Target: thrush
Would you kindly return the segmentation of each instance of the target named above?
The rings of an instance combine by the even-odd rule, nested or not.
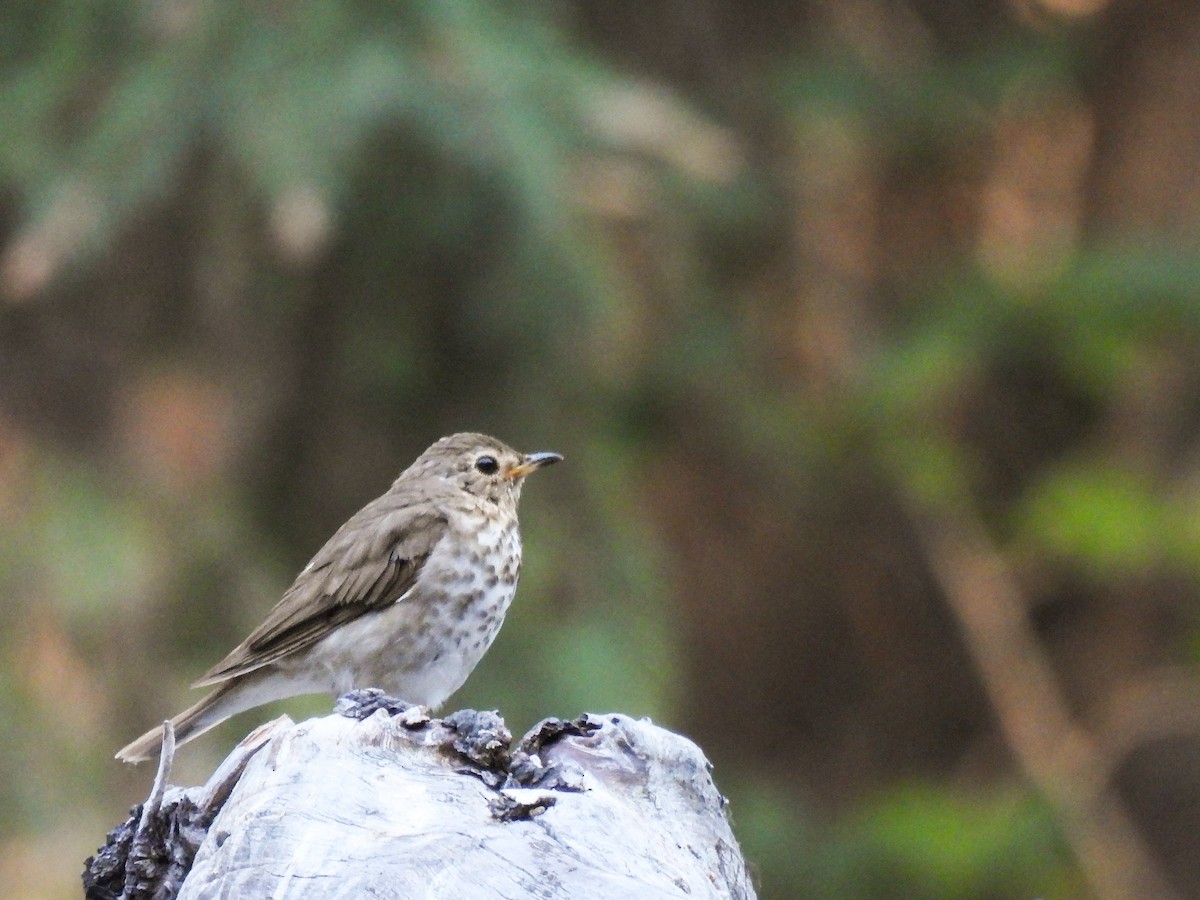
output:
[[[329,692],[336,696],[356,688],[376,687],[410,702],[436,708],[461,686],[495,640],[516,590],[523,552],[516,511],[525,476],[562,458],[553,452],[521,454],[495,438],[475,433],[461,433],[439,439],[396,479],[389,490],[350,518],[315,555],[258,628],[192,686],[216,686],[205,698],[172,719],[177,744],[188,742],[233,715],[269,702],[302,694]],[[135,764],[159,753],[163,729],[158,726],[120,750],[116,758]]]

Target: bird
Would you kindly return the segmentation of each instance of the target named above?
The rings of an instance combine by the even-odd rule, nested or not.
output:
[[[517,507],[525,477],[563,458],[556,452],[519,453],[498,439],[478,433],[457,433],[437,440],[397,477],[389,489],[356,513],[320,548],[256,629],[247,638],[192,685],[216,689],[171,720],[177,745],[190,741],[231,716],[266,703],[298,695],[329,692],[335,697],[356,689],[373,687],[413,704],[435,709],[460,688],[494,641],[516,591],[522,556]],[[133,764],[159,754],[164,728],[159,725],[118,751],[115,758]]]

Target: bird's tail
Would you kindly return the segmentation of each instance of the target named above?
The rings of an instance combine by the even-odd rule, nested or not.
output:
[[[172,718],[177,746],[181,745],[211,729],[243,709],[231,695],[239,684],[234,680],[224,683],[193,706]],[[163,727],[159,726],[150,730],[117,752],[116,758],[125,762],[134,764],[153,758],[160,753],[163,737]]]

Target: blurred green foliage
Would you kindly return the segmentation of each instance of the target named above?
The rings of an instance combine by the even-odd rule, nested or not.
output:
[[[767,871],[788,874],[771,889],[780,896],[803,896],[817,885],[821,894],[843,898],[875,898],[880,896],[982,898],[1028,895],[1048,898],[1077,896],[1083,887],[1069,876],[1067,848],[1061,842],[1051,810],[1025,794],[1003,791],[992,794],[967,794],[935,784],[902,784],[889,794],[864,801],[855,815],[832,829],[823,829],[777,795],[749,792],[734,802],[733,817],[748,854]]]
[[[454,703],[499,707],[517,731],[544,716],[619,709],[690,732],[714,759],[764,897],[1071,897],[1088,891],[1061,821],[1002,746],[991,707],[905,512],[976,513],[1029,594],[1027,613],[1082,719],[1158,666],[1195,665],[1200,278],[1190,132],[1145,126],[1143,106],[1168,123],[1191,117],[1187,91],[1165,92],[1144,61],[1179,52],[1173,86],[1193,84],[1188,55],[1139,15],[1103,12],[1076,23],[1054,3],[697,4],[436,0],[225,5],[199,0],[12,2],[0,9],[0,590],[10,611],[0,632],[0,751],[13,763],[0,781],[0,875],[52,897],[75,891],[74,872],[39,882],[33,874],[81,857],[145,790],[145,773],[113,770],[109,750],[187,700],[186,684],[241,637],[327,535],[437,435],[469,427],[568,458],[523,500],[526,561],[520,596],[494,649]],[[198,780],[250,724],[243,718],[213,734],[176,776]],[[1200,884],[1195,863],[1159,849],[1176,885]],[[1191,783],[1167,765],[1160,778],[1190,797]],[[1157,810],[1129,796],[1137,821],[1153,821]],[[286,710],[322,713],[324,698]],[[1178,33],[1200,35],[1182,12]]]

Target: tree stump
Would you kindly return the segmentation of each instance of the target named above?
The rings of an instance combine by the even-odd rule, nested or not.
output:
[[[695,743],[650,723],[617,714],[542,721],[512,749],[511,736],[498,714],[466,710],[439,719],[371,690],[343,696],[334,715],[295,724],[285,717],[262,727],[241,743],[203,787],[164,788],[173,741],[168,741],[153,793],[87,865],[83,880],[89,900],[117,898],[329,897],[614,898],[754,898],[754,890],[705,758]]]

